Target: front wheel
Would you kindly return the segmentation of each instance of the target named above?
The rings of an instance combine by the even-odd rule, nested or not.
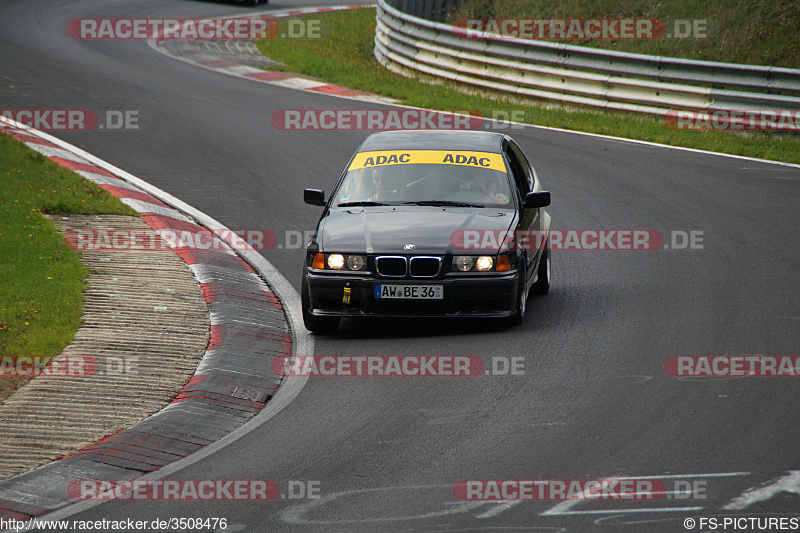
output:
[[[539,295],[548,293],[550,286],[550,259],[548,250],[543,250],[542,253],[537,271],[537,281],[532,285],[531,289],[534,294]]]
[[[305,327],[311,332],[321,334],[331,334],[336,331],[340,323],[340,317],[321,317],[315,316],[310,313],[310,298],[307,284],[304,282],[302,283],[301,296],[302,314]]]

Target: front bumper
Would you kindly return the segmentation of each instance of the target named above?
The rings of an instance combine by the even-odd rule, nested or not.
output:
[[[433,279],[396,279],[367,276],[318,274],[306,268],[304,283],[308,285],[310,306],[307,311],[315,316],[337,316],[344,317],[373,316],[418,317],[507,317],[515,314],[517,294],[519,284],[517,270],[501,275],[462,276]],[[374,285],[386,284],[443,285],[443,300],[390,300],[376,299],[374,295]],[[349,303],[344,303],[345,287],[350,289]]]

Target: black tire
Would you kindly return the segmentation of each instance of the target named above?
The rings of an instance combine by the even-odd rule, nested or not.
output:
[[[520,278],[515,308],[515,313],[506,320],[509,326],[518,326],[522,324],[525,315],[527,298],[526,287],[526,266],[525,257],[521,257]]]
[[[310,307],[310,299],[307,285],[304,280],[302,284],[301,295],[302,314],[305,327],[311,332],[319,334],[331,334],[336,331],[340,323],[341,317],[320,317],[312,315],[309,311]]]
[[[537,271],[537,281],[532,285],[531,290],[533,294],[540,295],[548,293],[550,286],[550,256],[548,250],[544,250],[542,253]]]
[[[252,7],[256,6],[259,2],[259,0],[245,0],[245,5],[248,6]]]

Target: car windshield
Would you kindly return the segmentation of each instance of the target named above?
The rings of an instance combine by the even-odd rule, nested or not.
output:
[[[333,200],[333,205],[337,206],[414,204],[440,206],[452,205],[457,207],[484,206],[506,207],[510,205],[511,193],[503,159],[501,155],[476,152],[449,152],[429,150],[417,150],[402,152],[364,152],[357,154]],[[447,161],[443,163],[433,162],[439,160]]]

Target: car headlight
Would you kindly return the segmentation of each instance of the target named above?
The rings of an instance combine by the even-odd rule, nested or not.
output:
[[[481,271],[488,271],[492,269],[494,262],[492,258],[488,256],[479,256],[475,263],[476,270]]]
[[[362,255],[349,255],[337,253],[326,254],[320,253],[316,253],[312,261],[312,268],[318,270],[356,271],[366,270],[366,257]]]
[[[345,260],[342,254],[330,254],[327,260],[327,264],[329,268],[337,270],[341,270],[345,265]]]
[[[471,271],[474,265],[474,261],[473,257],[469,256],[456,256],[453,260],[453,265],[454,269],[461,271]]]
[[[511,270],[511,259],[506,255],[501,255],[496,257],[490,256],[454,256],[453,261],[453,270],[464,272],[486,272],[493,271],[502,272]]]
[[[346,260],[346,264],[349,269],[355,271],[361,270],[365,268],[366,261],[364,256],[356,255],[349,255]]]

